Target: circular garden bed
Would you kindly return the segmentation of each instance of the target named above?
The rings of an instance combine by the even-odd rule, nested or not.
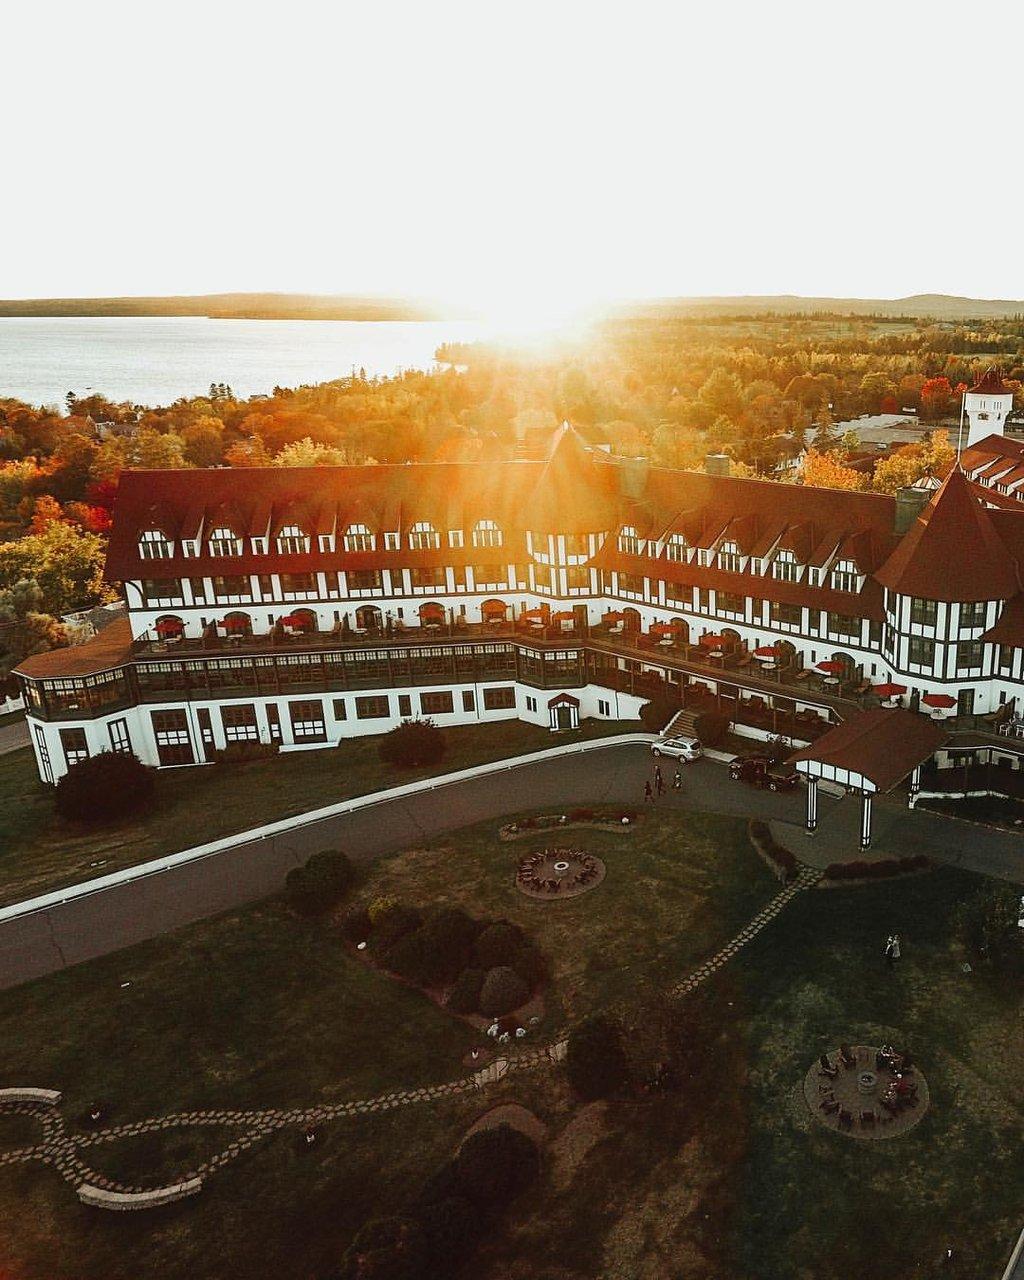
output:
[[[544,848],[526,857],[520,862],[516,875],[516,885],[526,896],[549,900],[577,897],[600,884],[607,872],[603,860],[578,848],[557,846]]]

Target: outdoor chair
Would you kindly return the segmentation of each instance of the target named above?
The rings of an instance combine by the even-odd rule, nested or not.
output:
[[[873,1110],[862,1110],[860,1114],[860,1121],[863,1126],[872,1126],[875,1122],[876,1116]]]
[[[840,1127],[847,1130],[852,1127],[853,1117],[851,1112],[844,1108],[840,1110],[838,1118]]]

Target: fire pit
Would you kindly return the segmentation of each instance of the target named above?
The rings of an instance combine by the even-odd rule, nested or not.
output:
[[[564,875],[570,869],[570,864],[568,861],[560,860],[554,862],[552,868],[554,872],[560,876]]]
[[[594,887],[604,879],[605,866],[602,860],[580,848],[560,846],[538,850],[525,857],[519,864],[516,876],[516,883],[521,892],[530,897],[552,899],[574,897]]]
[[[878,1083],[878,1076],[876,1072],[869,1070],[864,1070],[859,1073],[858,1078],[858,1091],[863,1095],[871,1095],[876,1091]]]

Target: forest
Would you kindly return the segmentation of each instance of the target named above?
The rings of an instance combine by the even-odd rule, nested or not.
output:
[[[440,460],[488,460],[527,455],[564,419],[595,443],[623,456],[647,456],[657,465],[697,469],[709,451],[727,451],[737,474],[800,483],[891,492],[928,471],[943,475],[954,459],[947,429],[956,423],[961,391],[994,363],[1015,391],[1015,413],[1024,410],[1024,318],[955,323],[904,317],[756,314],[607,319],[579,338],[555,342],[543,350],[480,344],[440,349],[436,370],[373,379],[360,375],[239,400],[225,383],[211,385],[207,394],[165,406],[137,405],[70,393],[61,407],[0,400],[0,681],[22,657],[75,639],[60,616],[115,597],[101,574],[118,475],[126,468],[297,466]],[[865,414],[907,411],[935,428],[934,433],[858,469],[856,429],[834,427]]]

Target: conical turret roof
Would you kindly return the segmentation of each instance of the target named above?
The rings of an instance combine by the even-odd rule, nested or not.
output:
[[[949,602],[969,602],[1010,598],[1021,589],[1016,561],[1000,537],[985,507],[978,501],[962,471],[956,467],[874,577],[884,586],[898,594]]]

